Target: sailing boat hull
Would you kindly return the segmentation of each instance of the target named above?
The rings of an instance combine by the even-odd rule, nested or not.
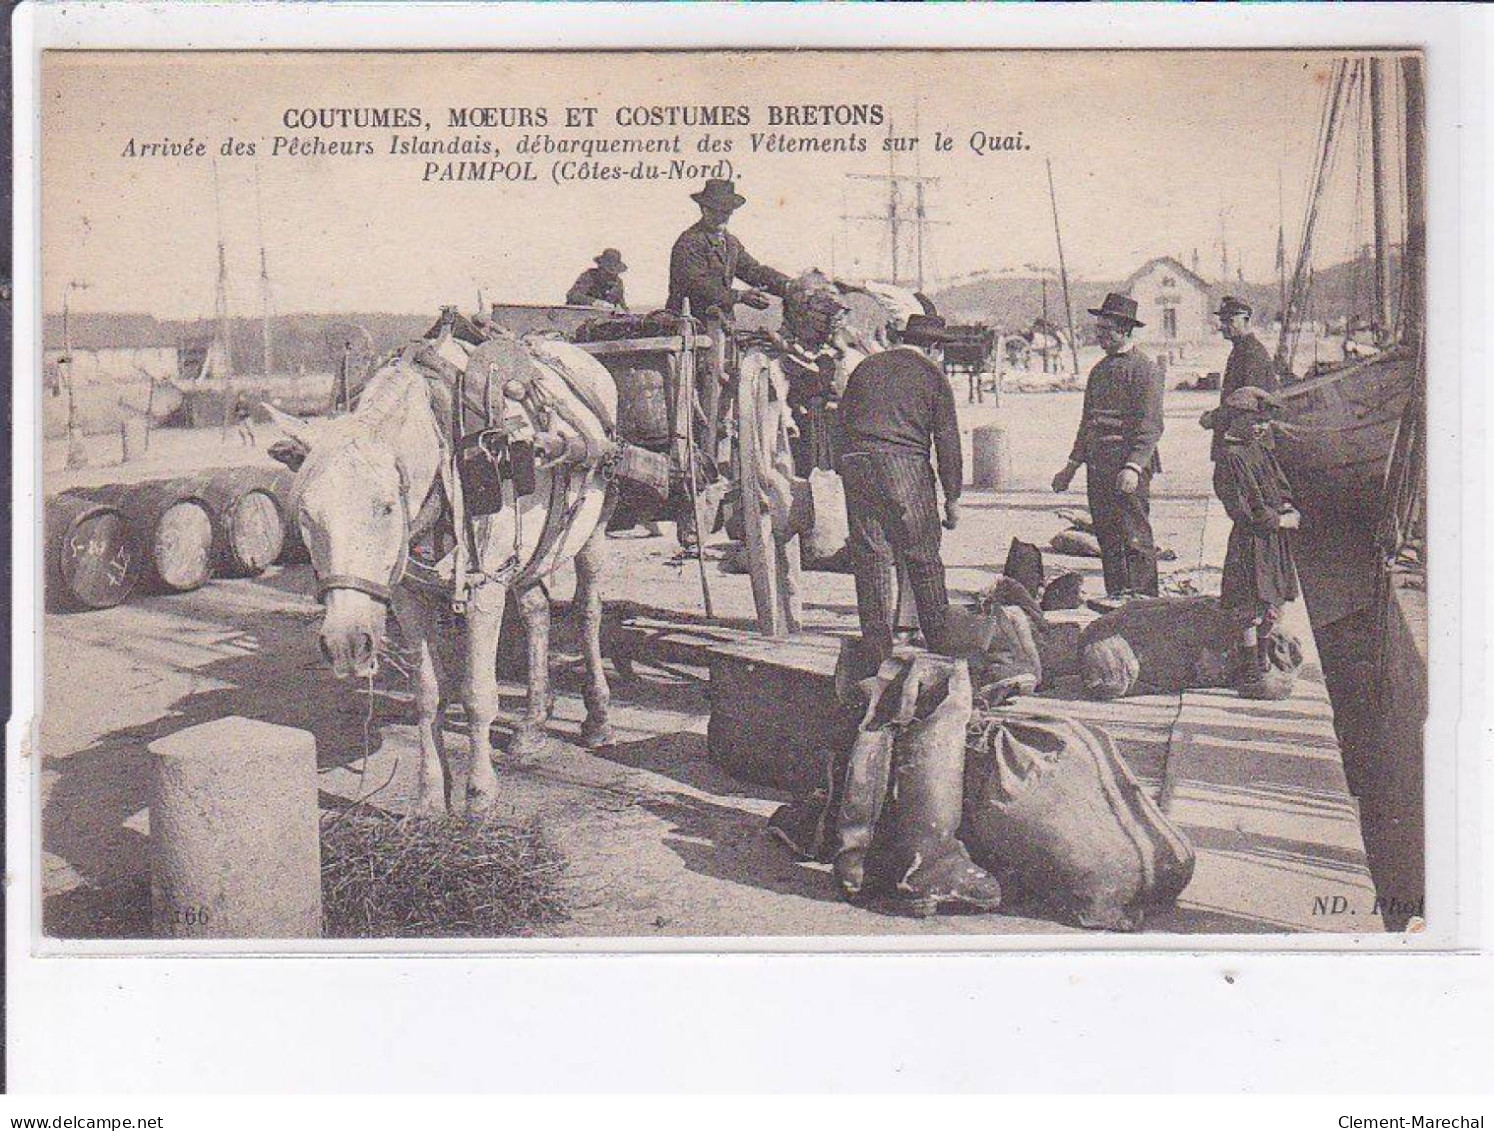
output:
[[[1276,453],[1305,515],[1330,514],[1374,524],[1381,514],[1386,469],[1394,446],[1396,430],[1415,383],[1415,357],[1409,350],[1397,349],[1288,386],[1281,390],[1282,409],[1276,431]]]

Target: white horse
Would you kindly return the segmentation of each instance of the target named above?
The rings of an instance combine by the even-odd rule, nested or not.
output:
[[[310,555],[324,609],[319,645],[339,678],[373,676],[386,641],[386,617],[391,608],[418,660],[416,691],[421,755],[414,810],[424,814],[459,808],[441,729],[444,673],[432,633],[438,604],[452,598],[408,584],[409,545],[437,525],[449,496],[446,428],[433,405],[429,378],[410,362],[393,360],[372,375],[351,415],[313,424],[271,409],[276,420],[306,451],[290,499]],[[551,454],[587,452],[586,458],[540,467],[533,492],[519,499],[505,486],[503,510],[474,522],[479,578],[466,605],[464,699],[470,735],[467,804],[473,811],[488,808],[498,795],[490,731],[499,707],[496,665],[504,608],[510,589],[515,593],[527,632],[529,666],[526,713],[508,752],[514,758],[539,747],[551,708],[548,680],[549,602],[542,580],[573,559],[586,666],[584,743],[593,748],[610,745],[609,688],[602,668],[600,575],[606,520],[616,499],[592,454],[604,429],[592,407],[616,417],[616,388],[606,369],[582,351],[562,342],[533,343],[541,364],[530,371],[533,397],[506,403],[510,411],[543,405],[541,421],[569,421],[537,434],[537,447]],[[591,404],[570,394],[555,365],[591,384]],[[511,341],[498,352],[520,350]]]

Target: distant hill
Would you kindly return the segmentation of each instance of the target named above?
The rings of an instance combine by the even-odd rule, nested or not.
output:
[[[166,327],[151,315],[136,313],[106,313],[74,312],[69,317],[68,335],[64,334],[63,319],[60,314],[46,315],[43,321],[43,341],[45,350],[63,349],[66,336],[70,336],[74,349],[170,347],[178,344]]]
[[[1043,311],[1043,279],[1038,275],[992,274],[967,279],[930,295],[942,315],[953,322],[982,322],[1009,332],[1027,328]],[[1364,258],[1324,268],[1314,276],[1310,316],[1329,321],[1342,318],[1350,309],[1367,318],[1371,304],[1372,268]],[[1255,307],[1257,323],[1268,324],[1277,317],[1280,305],[1277,284],[1238,282],[1209,286],[1214,303],[1228,293],[1244,298]],[[1070,292],[1077,327],[1087,322],[1086,309],[1098,306],[1107,292],[1124,289],[1124,280],[1100,281],[1070,280]],[[1062,292],[1059,282],[1049,277],[1047,289],[1048,318],[1062,326],[1064,318]],[[1391,289],[1394,296],[1400,287],[1400,260],[1397,254],[1391,262]]]

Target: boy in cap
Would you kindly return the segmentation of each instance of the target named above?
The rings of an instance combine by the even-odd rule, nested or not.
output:
[[[1245,386],[1230,393],[1211,419],[1219,449],[1214,472],[1214,489],[1233,522],[1224,565],[1220,606],[1247,619],[1241,639],[1241,695],[1250,695],[1260,684],[1266,668],[1258,646],[1269,634],[1283,604],[1297,598],[1298,591],[1288,531],[1300,528],[1301,517],[1293,505],[1289,482],[1273,455],[1269,441],[1270,419],[1277,403],[1272,395],[1255,386]]]
[[[1162,469],[1156,449],[1163,431],[1163,375],[1141,352],[1133,349],[1132,333],[1145,324],[1137,319],[1137,302],[1126,296],[1110,292],[1101,307],[1088,310],[1096,318],[1096,335],[1106,354],[1091,370],[1085,391],[1081,423],[1067,463],[1052,479],[1054,492],[1065,492],[1080,466],[1087,466],[1087,492],[1096,538],[1100,546],[1106,590],[1108,595],[1159,595],[1157,556],[1149,516],[1149,486],[1151,477]]]
[[[595,266],[584,271],[575,281],[566,296],[566,304],[573,306],[605,306],[626,311],[626,305],[623,282],[620,276],[628,269],[619,251],[614,248],[607,248],[594,259]]]

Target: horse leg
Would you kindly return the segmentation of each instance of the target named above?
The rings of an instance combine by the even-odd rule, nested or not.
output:
[[[528,654],[528,688],[525,714],[510,743],[509,754],[516,759],[536,754],[543,749],[545,741],[545,726],[552,711],[548,668],[551,613],[548,594],[543,584],[536,583],[518,592],[517,598],[526,633]]]
[[[583,694],[587,713],[582,729],[582,743],[591,750],[615,744],[615,736],[609,720],[610,691],[604,670],[600,638],[603,615],[600,581],[606,547],[604,541],[605,521],[600,523],[584,544],[575,559],[577,582],[575,603],[579,617],[585,661],[585,682]]]
[[[418,668],[415,678],[415,695],[418,711],[417,728],[420,746],[420,762],[417,773],[417,787],[412,812],[418,815],[433,816],[445,812],[451,805],[451,777],[441,726],[441,669],[433,644],[429,611],[419,599],[399,591],[394,602],[396,616],[406,639],[417,652]]]
[[[477,588],[468,604],[466,636],[466,708],[471,747],[471,764],[469,768],[468,807],[471,812],[485,812],[497,799],[497,781],[492,762],[491,727],[498,713],[499,697],[496,670],[497,650],[507,592],[502,585],[488,584]]]

